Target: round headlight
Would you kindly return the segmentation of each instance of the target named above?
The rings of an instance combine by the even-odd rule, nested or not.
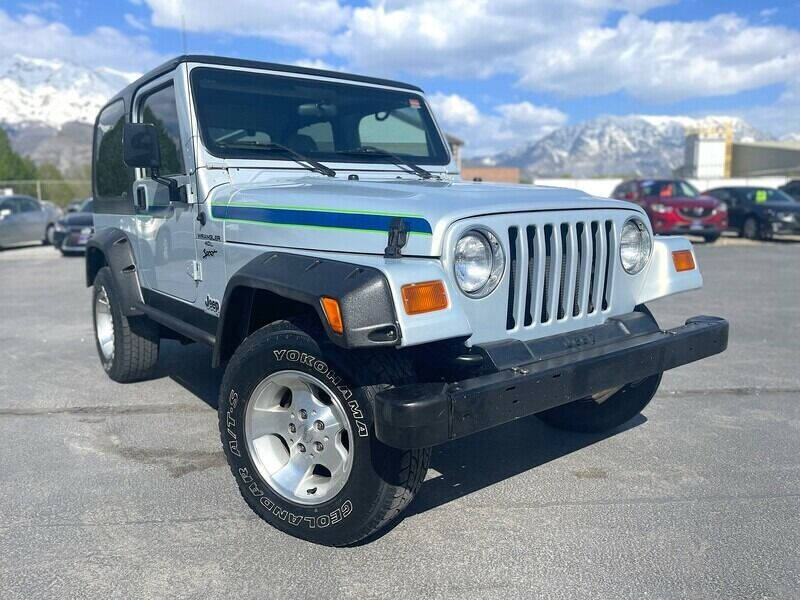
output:
[[[505,259],[502,247],[496,236],[490,231],[483,229],[473,229],[466,232],[456,244],[454,260],[454,269],[456,280],[461,290],[470,297],[483,297],[491,293],[498,285],[502,277],[505,265]]]
[[[633,275],[639,273],[645,266],[649,260],[652,249],[652,240],[649,232],[645,224],[639,218],[631,218],[623,226],[620,238],[619,252],[622,265],[626,272]]]

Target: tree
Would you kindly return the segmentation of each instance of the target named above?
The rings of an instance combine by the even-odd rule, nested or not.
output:
[[[4,130],[0,127],[0,180],[30,180],[36,178],[36,166],[31,160],[23,157],[16,153],[12,148],[8,136]]]

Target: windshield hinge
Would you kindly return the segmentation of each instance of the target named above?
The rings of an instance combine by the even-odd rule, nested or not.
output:
[[[404,218],[394,218],[390,223],[388,235],[388,243],[384,253],[384,258],[400,258],[402,249],[407,244],[409,227]]]

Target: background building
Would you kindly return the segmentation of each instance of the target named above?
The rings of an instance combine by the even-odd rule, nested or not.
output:
[[[800,141],[766,142],[744,141],[735,142],[730,127],[690,131],[685,137],[685,165],[676,171],[676,175],[683,177],[703,179],[760,177],[765,176],[800,176]]]
[[[472,166],[466,166],[461,169],[461,178],[467,181],[479,181],[509,183],[520,183],[521,179],[521,173],[519,168],[515,167]]]

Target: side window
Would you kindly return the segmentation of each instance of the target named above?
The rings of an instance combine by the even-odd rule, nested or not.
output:
[[[314,144],[317,150],[324,152],[334,152],[335,148],[333,136],[333,130],[330,122],[325,121],[321,121],[302,128],[297,131],[297,136],[304,136],[310,139]]]
[[[179,121],[174,89],[174,85],[170,84],[146,96],[141,106],[141,121],[153,124],[158,131],[162,166],[160,171],[164,175],[179,175],[185,172],[184,163],[182,154]]]
[[[358,135],[362,146],[374,145],[389,152],[414,156],[428,156],[428,139],[425,126],[420,115],[420,111],[412,107],[405,107],[388,112],[381,112],[365,116],[360,121],[358,127]],[[392,140],[392,144],[387,144],[385,140]]]
[[[30,198],[22,198],[19,200],[20,206],[20,212],[38,212],[40,209],[38,202]]]
[[[133,183],[133,170],[124,165],[122,140],[125,117],[124,103],[120,100],[105,108],[99,116],[94,133],[94,152],[93,163],[94,195],[97,201],[96,212],[127,214],[131,212],[128,195]]]
[[[15,199],[8,199],[0,203],[0,210],[10,210],[11,214],[15,214],[21,211],[20,210],[19,201]]]

